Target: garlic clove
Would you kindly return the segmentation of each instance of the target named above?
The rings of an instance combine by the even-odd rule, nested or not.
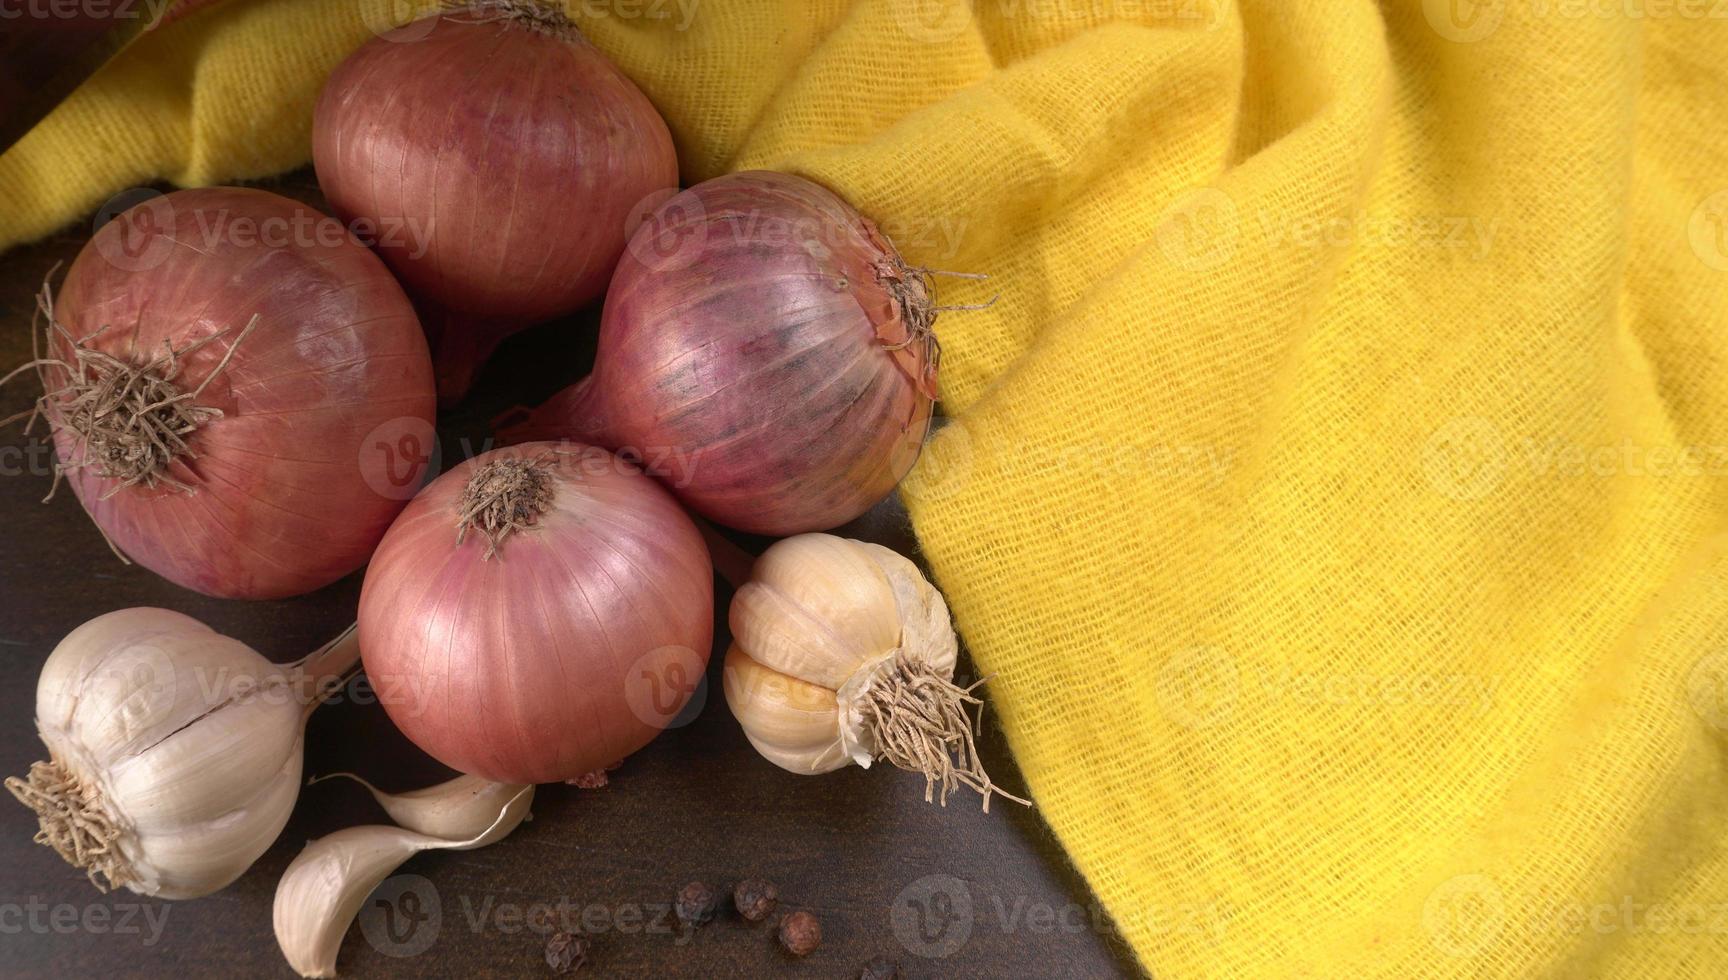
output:
[[[853,541],[883,572],[895,596],[901,632],[896,646],[928,663],[943,677],[951,678],[957,663],[958,643],[950,612],[941,593],[910,560],[888,548],[869,542]]]
[[[379,825],[346,828],[309,843],[290,865],[278,885],[273,905],[273,925],[278,944],[291,966],[302,977],[333,977],[341,940],[369,894],[414,853],[441,846],[441,841],[398,828]]]
[[[756,561],[751,580],[737,591],[728,616],[736,641],[761,663],[780,672],[834,690],[861,666],[896,647],[901,633],[894,593],[880,565],[852,541],[825,534],[804,534],[780,541]]]
[[[764,666],[733,643],[727,654],[723,671],[723,688],[729,706],[756,750],[780,767],[802,774],[828,772],[852,762],[841,741],[839,708],[835,692]]]
[[[438,838],[461,840],[481,834],[496,821],[499,811],[526,789],[531,801],[533,787],[495,782],[471,775],[461,775],[447,782],[417,790],[394,794],[384,792],[360,777],[350,773],[333,773],[310,781],[315,783],[334,778],[349,779],[365,787],[398,825],[414,832]]]
[[[196,898],[220,890],[240,877],[274,843],[289,819],[299,789],[302,758],[298,745],[279,771],[272,773],[258,794],[232,802],[227,810],[202,823],[190,824],[172,833],[157,833],[124,839],[134,869],[141,879],[131,890],[169,900]]]
[[[346,828],[309,843],[288,867],[278,885],[273,906],[273,924],[278,943],[291,967],[303,977],[333,977],[341,941],[368,896],[400,865],[419,851],[440,849],[469,850],[492,843],[514,830],[527,815],[533,794],[532,788],[523,788],[496,813],[491,826],[470,840],[444,840],[400,828],[378,825]]]

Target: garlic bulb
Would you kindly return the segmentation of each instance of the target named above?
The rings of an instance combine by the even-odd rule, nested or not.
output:
[[[982,704],[971,692],[952,683],[958,646],[944,599],[909,560],[879,545],[814,532],[779,541],[760,557],[731,604],[729,619],[734,639],[723,669],[727,702],[754,747],[770,761],[792,772],[815,775],[853,764],[868,768],[878,758],[925,776],[927,802],[940,786],[941,803],[958,783],[981,792],[986,810],[992,793],[1025,803],[993,786],[978,758],[966,706]]]
[[[465,803],[475,800],[493,800],[506,789],[515,791],[499,806],[490,808],[490,821],[478,828],[468,826],[468,839],[446,839],[391,826],[373,825],[346,828],[313,841],[294,859],[278,884],[273,907],[273,927],[279,946],[292,968],[303,977],[332,977],[342,940],[365,900],[405,860],[426,849],[470,850],[489,845],[509,834],[528,816],[534,788],[495,783],[480,789],[463,784],[463,778],[420,792],[419,800],[448,798],[454,807],[411,808],[416,817],[435,811],[446,819],[459,812],[469,818],[480,812]]]
[[[275,665],[245,645],[177,612],[153,608],[131,608],[96,617],[68,634],[47,658],[38,680],[36,721],[50,759],[33,765],[27,778],[7,778],[5,786],[40,818],[36,840],[53,848],[102,890],[122,885],[141,894],[170,899],[192,898],[215,892],[239,877],[274,841],[287,820],[299,790],[305,715],[359,660],[354,630],[298,664]]]

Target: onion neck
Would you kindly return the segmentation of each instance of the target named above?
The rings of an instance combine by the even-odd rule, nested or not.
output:
[[[439,407],[448,408],[461,401],[471,389],[480,370],[506,338],[523,329],[523,324],[510,320],[463,314],[440,308],[426,310],[422,315],[431,346]]]
[[[445,0],[443,17],[454,22],[475,24],[502,23],[568,42],[585,41],[573,22],[559,9],[528,0]]]
[[[44,409],[55,428],[72,434],[75,457],[64,462],[59,470],[88,469],[110,484],[103,497],[137,486],[193,493],[194,487],[171,474],[176,461],[196,456],[189,441],[201,427],[225,415],[221,408],[202,402],[208,388],[227,368],[239,348],[261,321],[256,314],[240,328],[224,329],[177,348],[165,342],[159,351],[145,351],[150,360],[118,357],[89,344],[102,330],[79,339],[55,318],[53,293],[45,281],[37,297],[37,314],[45,319],[47,349],[64,355],[38,358],[18,370],[36,366],[45,389],[37,409]],[[202,348],[231,336],[225,353],[195,386],[182,376],[188,363]],[[47,369],[53,367],[65,377],[50,383]]]
[[[601,387],[595,383],[596,375],[591,374],[580,381],[561,390],[537,408],[512,412],[495,420],[495,425],[502,423],[495,435],[502,445],[518,445],[530,442],[575,442],[615,449],[609,430],[608,416],[602,405]]]
[[[552,505],[555,493],[551,476],[551,461],[557,451],[551,451],[528,458],[512,455],[499,455],[480,466],[470,478],[458,502],[457,543],[461,544],[470,530],[477,530],[487,538],[488,547],[481,560],[488,560],[498,554],[502,545],[512,534],[536,527],[541,517]]]
[[[874,265],[877,283],[888,291],[896,306],[901,336],[881,336],[883,347],[892,354],[897,365],[928,399],[939,400],[938,378],[941,350],[934,328],[937,314],[929,272],[908,265],[885,237],[878,236],[885,252]]]

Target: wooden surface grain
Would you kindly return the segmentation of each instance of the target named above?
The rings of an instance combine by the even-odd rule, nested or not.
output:
[[[697,713],[625,763],[603,790],[542,787],[529,822],[499,845],[469,853],[428,853],[412,859],[373,896],[343,945],[338,969],[350,977],[545,976],[543,925],[529,922],[541,906],[565,915],[593,941],[589,966],[575,976],[853,977],[873,955],[895,959],[909,977],[1108,977],[1139,971],[1037,814],[999,800],[986,815],[965,797],[943,809],[923,801],[923,780],[888,767],[801,778],[766,763],[749,747],[718,691],[729,587],[718,580],[715,653]],[[50,851],[31,842],[36,820],[24,807],[0,796],[0,975],[13,976],[291,977],[271,934],[271,903],[277,877],[306,840],[355,824],[383,821],[383,814],[357,786],[339,779],[306,788],[282,837],[248,874],[216,896],[176,904],[98,891]],[[41,753],[32,720],[35,675],[58,639],[94,615],[129,606],[156,605],[190,614],[280,660],[293,659],[340,631],[354,616],[360,575],[294,601],[249,603],[205,598],[116,561],[69,492],[44,505],[52,454],[40,432],[27,439],[15,424],[0,435],[0,659],[9,679],[0,689],[0,772],[21,775]],[[592,356],[593,313],[518,336],[484,373],[473,397],[440,420],[444,465],[483,449],[487,420],[516,403],[535,401],[583,374]],[[353,770],[395,791],[430,784],[447,774],[403,739],[357,684],[315,714],[307,734],[307,775]],[[673,929],[669,903],[684,882],[702,879],[724,888],[749,875],[777,882],[785,909],[807,908],[823,922],[823,945],[797,962],[775,949],[770,930],[727,914],[692,935]],[[27,360],[32,297],[55,262],[69,262],[92,231],[88,221],[40,244],[14,250],[0,264],[0,365]],[[845,531],[916,554],[904,514],[890,501]],[[982,751],[993,776],[1014,793],[1025,789],[988,712]],[[0,417],[29,406],[34,380],[21,378],[0,391]],[[321,204],[308,173],[266,186]],[[762,540],[737,538],[742,546],[760,551]]]

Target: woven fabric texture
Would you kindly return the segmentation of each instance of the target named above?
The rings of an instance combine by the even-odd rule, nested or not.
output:
[[[943,302],[994,306],[943,315],[945,427],[904,489],[917,529],[1043,814],[1147,968],[1160,976],[1728,976],[1728,286],[1728,14],[1716,0],[827,0],[647,0],[571,5],[583,30],[637,80],[670,121],[687,181],[747,167],[786,168],[833,187],[882,224],[915,263],[993,277],[943,282]],[[324,76],[388,14],[355,0],[231,0],[146,37],[0,160],[0,245],[49,233],[130,184],[258,178],[307,160],[311,106]]]

